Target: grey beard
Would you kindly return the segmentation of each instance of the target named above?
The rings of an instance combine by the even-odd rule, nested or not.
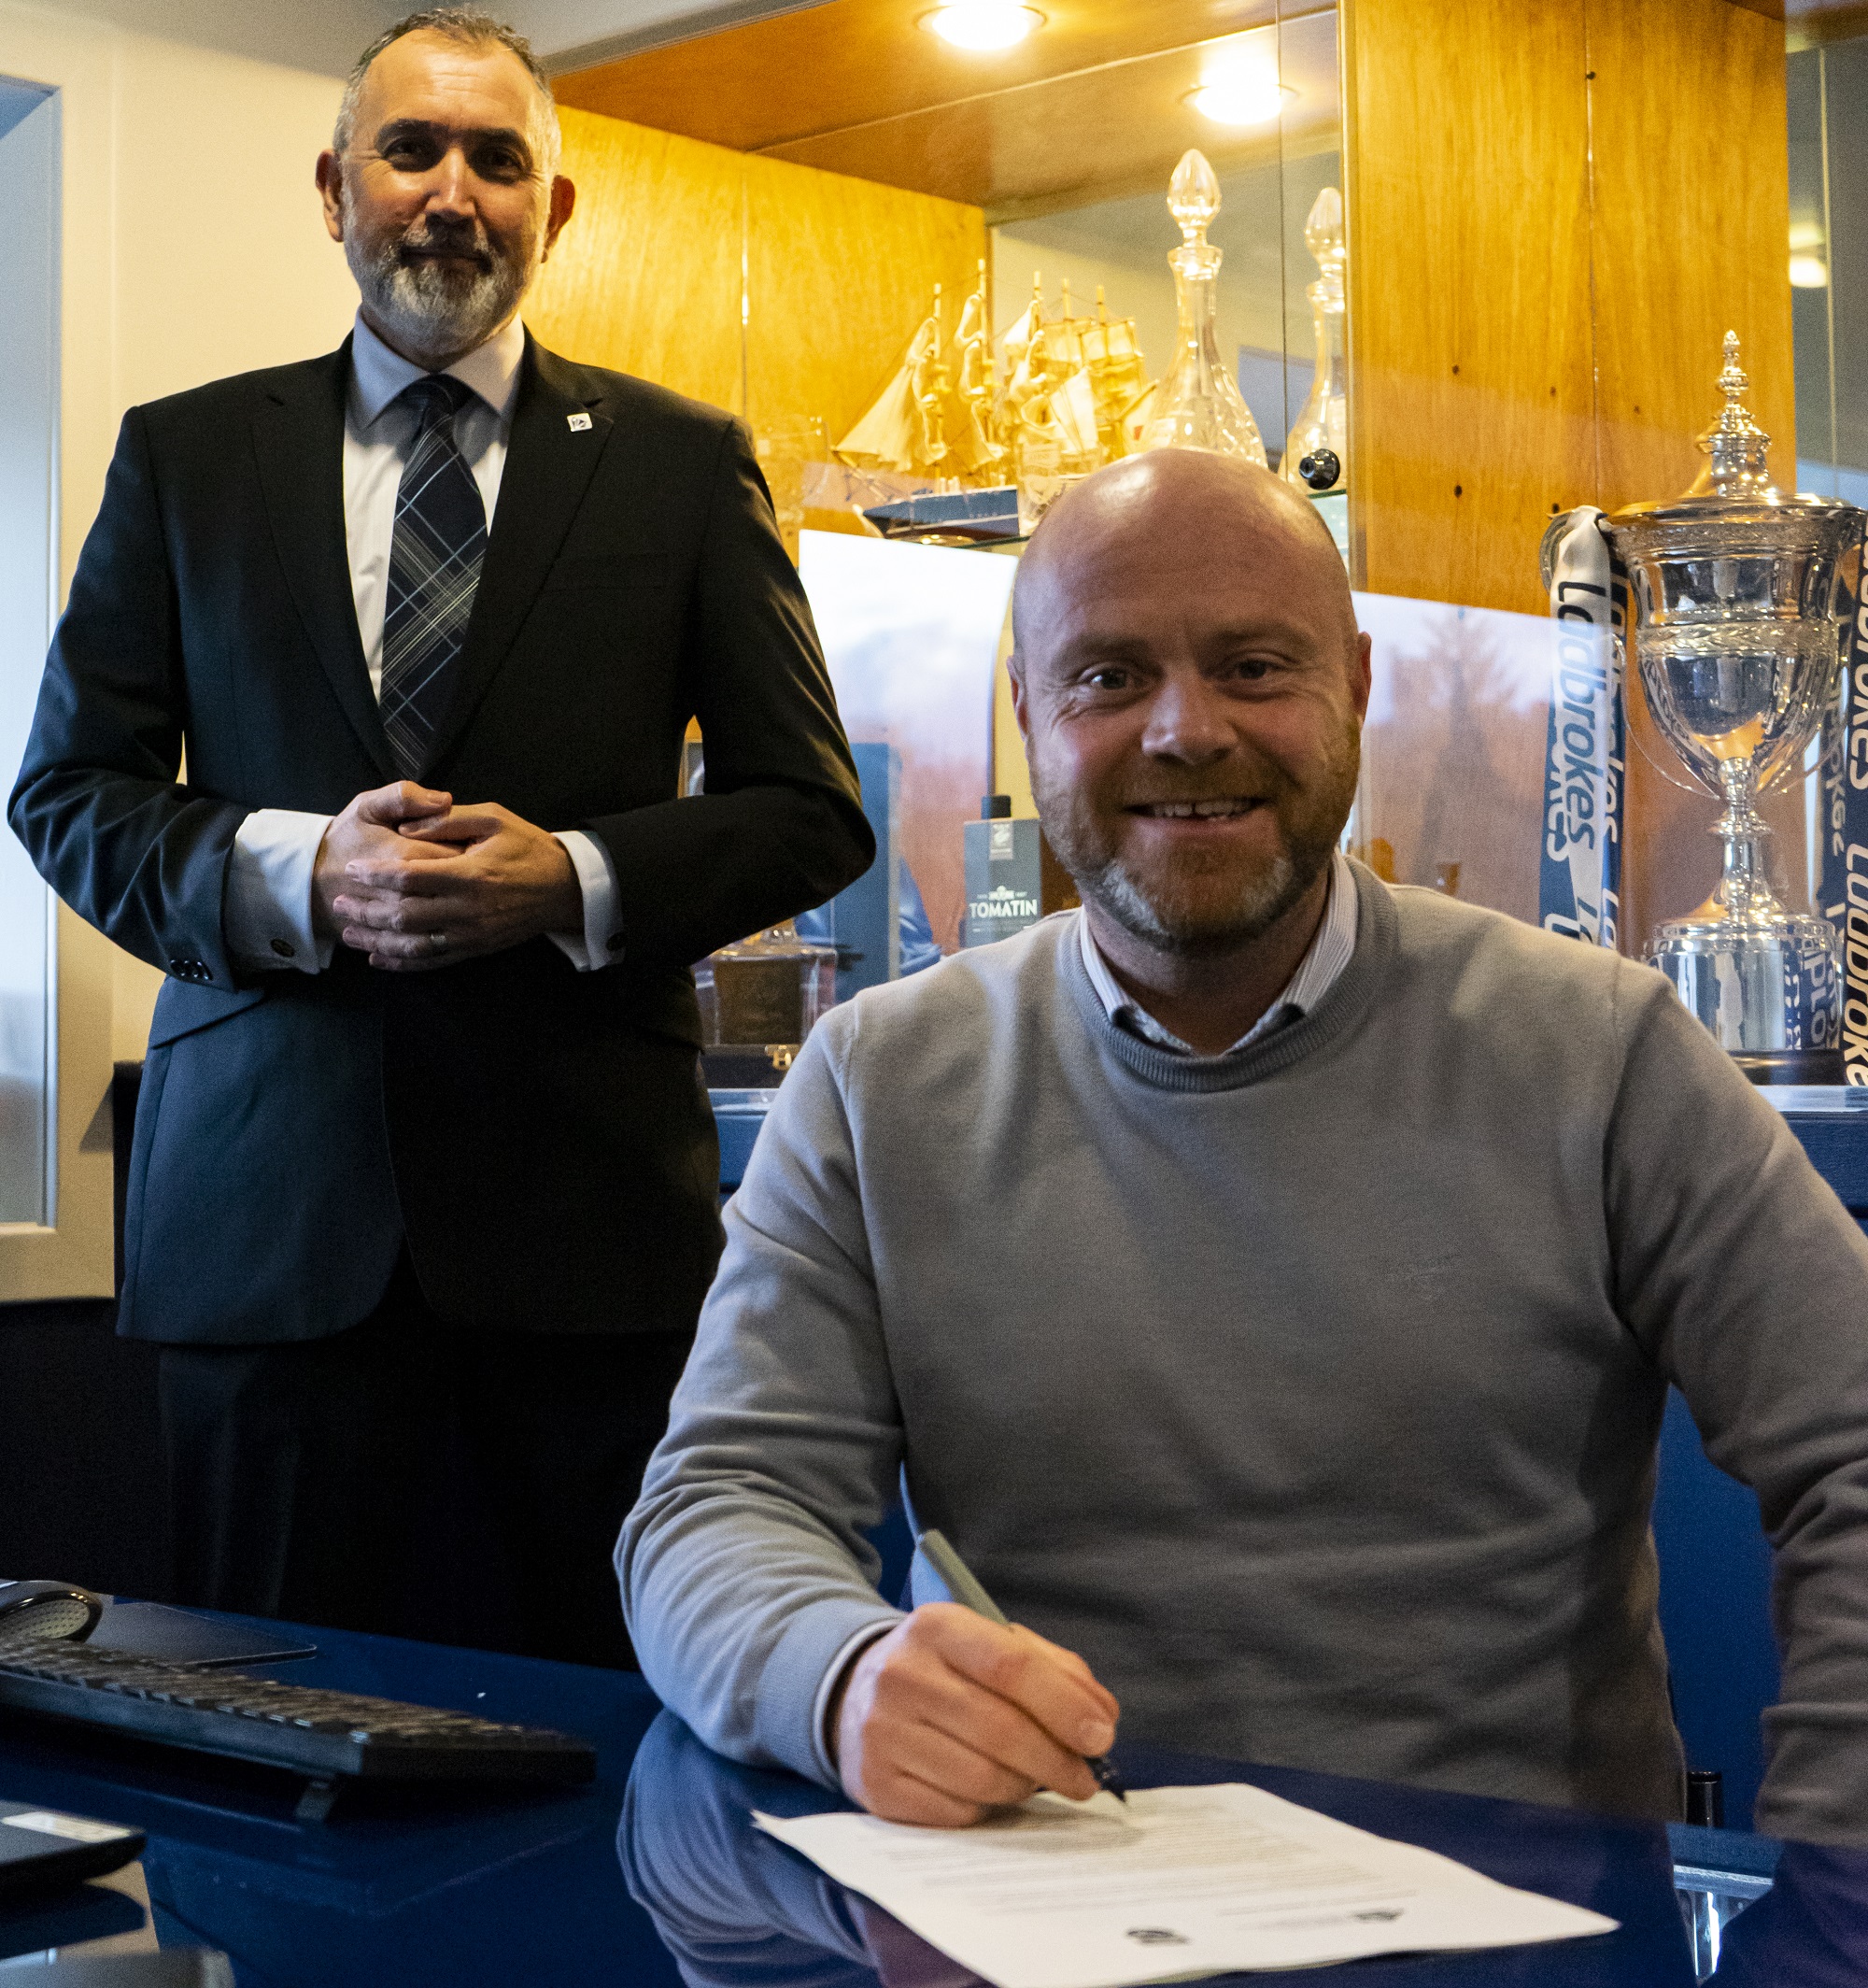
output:
[[[1078,880],[1080,892],[1137,940],[1165,955],[1191,957],[1226,952],[1263,934],[1301,898],[1321,868],[1321,863],[1300,869],[1288,852],[1281,849],[1265,871],[1241,888],[1233,904],[1231,916],[1222,930],[1190,933],[1168,919],[1122,866],[1113,859]]]
[[[432,263],[403,263],[398,242],[387,242],[373,255],[365,253],[351,222],[346,200],[346,256],[365,304],[397,346],[415,358],[445,361],[476,348],[513,315],[534,269],[493,254],[491,266],[475,271],[466,282]]]

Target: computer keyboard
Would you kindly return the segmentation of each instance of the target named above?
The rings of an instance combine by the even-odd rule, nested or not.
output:
[[[340,1777],[383,1781],[468,1780],[578,1782],[594,1778],[596,1754],[587,1742],[550,1729],[502,1723],[403,1702],[120,1654],[67,1641],[16,1637],[0,1640],[0,1708],[111,1728],[141,1739],[272,1765],[320,1781]]]

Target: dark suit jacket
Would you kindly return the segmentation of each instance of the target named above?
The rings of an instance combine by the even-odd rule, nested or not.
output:
[[[715,1139],[697,1065],[698,1013],[688,964],[718,945],[828,898],[864,869],[874,850],[812,622],[743,428],[727,415],[618,374],[569,364],[528,341],[502,486],[454,704],[425,775],[464,802],[499,801],[545,829],[590,831],[615,860],[627,949],[621,965],[580,975],[546,940],[424,975],[385,975],[341,948],[330,972],[242,974],[227,954],[221,903],[231,845],[246,813],[268,806],[332,813],[395,776],[357,632],[347,558],[341,471],[348,352],[222,381],[130,411],[50,655],[9,822],[64,902],[132,952],[163,969],[130,1168],[120,1330],[181,1342],[249,1343],[321,1338],[359,1321],[379,1299],[403,1236],[434,1308],[467,1327],[596,1332],[691,1327],[718,1254]],[[682,737],[692,715],[706,737],[706,796],[675,799]]]

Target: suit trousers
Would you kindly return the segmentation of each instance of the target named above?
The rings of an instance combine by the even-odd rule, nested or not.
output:
[[[430,1310],[404,1252],[383,1300],[364,1322],[326,1340],[260,1346],[163,1346],[160,1366],[161,1410],[172,1509],[177,1602],[299,1622],[616,1668],[634,1668],[611,1557],[617,1534],[667,1420],[669,1399],[693,1341],[691,1332],[598,1335],[469,1330],[448,1326]]]

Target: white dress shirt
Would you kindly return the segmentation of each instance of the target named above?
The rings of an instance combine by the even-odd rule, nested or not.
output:
[[[1278,1027],[1307,1013],[1322,1000],[1350,962],[1356,941],[1359,909],[1353,876],[1340,849],[1332,853],[1326,906],[1317,931],[1291,980],[1249,1030],[1221,1055],[1231,1056],[1241,1052]],[[1082,958],[1092,984],[1111,1021],[1153,1045],[1179,1056],[1193,1058],[1201,1054],[1174,1034],[1121,989],[1093,938],[1087,918],[1080,913],[1078,923]]]
[[[403,466],[415,436],[417,416],[398,395],[425,371],[384,345],[359,315],[354,329],[343,462],[347,551],[358,627],[373,689],[380,698],[383,638],[396,503]],[[336,941],[314,933],[311,886],[317,853],[333,817],[301,811],[261,808],[241,822],[231,855],[223,914],[229,951],[248,970],[292,969],[314,973],[329,966]],[[507,450],[525,335],[517,317],[490,338],[445,370],[474,392],[455,419],[455,438],[481,492],[490,535]],[[595,838],[579,830],[556,835],[571,858],[582,892],[583,935],[547,934],[579,971],[597,970],[620,958],[616,878],[608,852]]]

